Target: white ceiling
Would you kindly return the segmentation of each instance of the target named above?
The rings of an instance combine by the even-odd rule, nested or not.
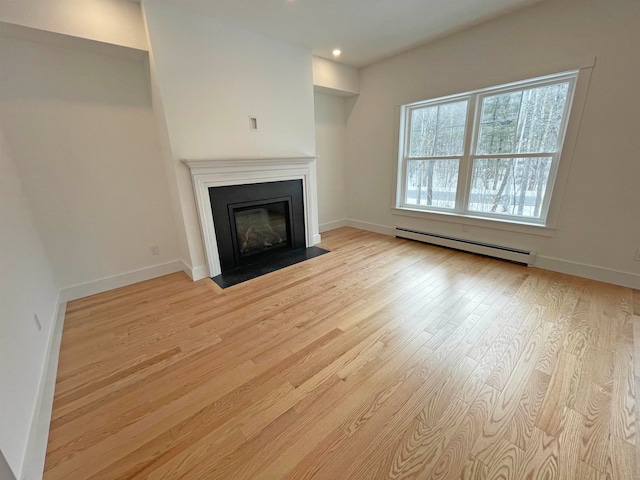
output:
[[[333,59],[331,52],[335,48],[340,48],[343,53],[338,61],[359,67],[412,48],[446,34],[503,14],[508,11],[536,3],[542,0],[162,0],[173,6],[213,18],[222,22],[311,49],[314,55]]]

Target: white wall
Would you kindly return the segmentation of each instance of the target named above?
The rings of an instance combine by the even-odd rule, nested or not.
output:
[[[346,166],[346,127],[348,115],[347,104],[348,100],[343,97],[315,92],[315,114],[317,161],[318,193],[318,202],[320,230],[324,231],[344,225],[347,218],[346,191],[347,187]]]
[[[144,30],[140,5],[129,0],[0,0],[0,21],[66,35],[99,41],[111,44],[144,50],[148,49]]]
[[[145,2],[143,6],[154,63],[156,80],[163,107],[182,207],[192,266],[197,270],[205,266],[202,244],[189,171],[180,159],[275,157],[309,156],[315,154],[311,52],[299,48],[155,2]],[[257,116],[258,132],[249,131],[249,116]]]
[[[532,249],[538,252],[538,266],[640,286],[640,262],[633,262],[634,253],[640,245],[640,198],[638,194],[640,137],[637,132],[637,120],[640,109],[640,48],[640,3],[631,0],[544,2],[375,64],[361,70],[361,92],[348,123],[348,191],[349,219],[387,227],[400,226]],[[573,161],[555,234],[552,238],[506,232],[483,227],[470,227],[464,233],[460,224],[392,215],[391,207],[395,175],[397,126],[394,119],[396,106],[406,103],[469,90],[518,78],[526,78],[549,65],[595,56],[598,62],[593,72]]]
[[[82,49],[62,48],[1,37],[2,45],[0,56],[0,117],[28,197],[59,287],[64,288],[134,271],[142,271],[179,259],[177,240],[150,100],[147,76],[142,61],[91,52]],[[150,245],[159,245],[161,255],[151,256]]]
[[[5,140],[3,130],[0,125],[0,384],[0,448],[16,476],[20,477],[46,359],[46,355],[57,305],[58,290],[53,280],[52,270],[47,260],[18,171],[15,160]],[[43,328],[39,331],[33,318],[36,313]]]

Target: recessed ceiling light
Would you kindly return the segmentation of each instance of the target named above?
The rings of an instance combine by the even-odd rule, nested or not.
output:
[[[335,57],[337,57],[341,55],[341,50],[339,49],[334,49],[332,52]]]

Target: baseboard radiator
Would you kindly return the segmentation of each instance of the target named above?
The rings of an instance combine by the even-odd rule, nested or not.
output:
[[[454,249],[474,253],[505,260],[524,265],[532,266],[535,261],[535,252],[479,242],[465,239],[457,238],[443,235],[400,228],[395,228],[396,237],[404,238]]]

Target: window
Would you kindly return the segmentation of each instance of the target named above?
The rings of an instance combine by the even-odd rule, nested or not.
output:
[[[545,225],[548,210],[578,72],[574,71],[403,106],[402,110],[398,197],[396,205],[400,208]]]

